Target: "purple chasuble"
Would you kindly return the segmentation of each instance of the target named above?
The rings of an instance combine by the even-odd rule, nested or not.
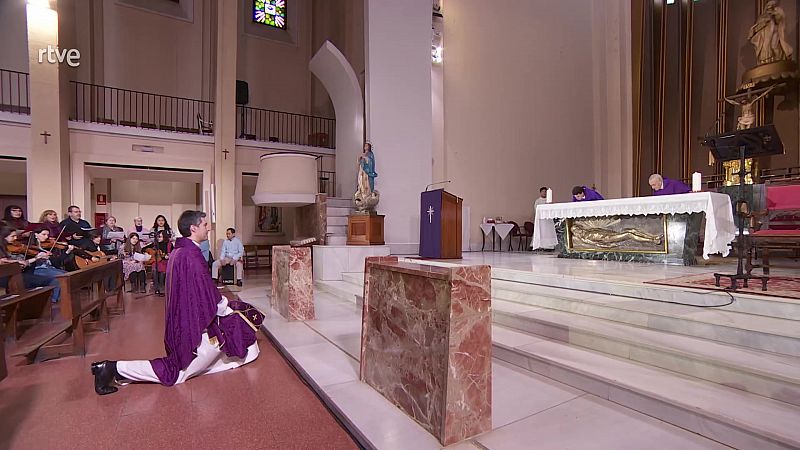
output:
[[[604,200],[601,194],[594,190],[583,185],[585,197],[583,200],[579,200],[573,196],[573,202],[586,201]]]
[[[174,249],[170,255],[166,280],[166,307],[165,344],[166,356],[149,361],[162,385],[172,386],[176,382],[180,371],[186,369],[196,356],[196,350],[201,344],[203,332],[207,332],[210,339],[217,338],[222,351],[229,356],[243,359],[247,353],[247,348],[256,341],[256,334],[237,313],[224,317],[217,317],[217,305],[222,297],[207,269],[207,264],[199,247],[188,238],[183,237],[176,240]]]
[[[663,195],[680,194],[689,193],[691,189],[684,183],[678,180],[674,180],[664,177],[663,182],[662,189],[654,191],[653,195],[658,196]]]

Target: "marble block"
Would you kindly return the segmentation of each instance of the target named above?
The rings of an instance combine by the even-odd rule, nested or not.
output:
[[[272,289],[271,306],[279,312],[286,320],[313,320],[315,317],[313,295],[311,248],[306,247],[274,246],[272,250]]]
[[[445,446],[491,430],[492,417],[491,404],[491,271],[488,265],[449,268],[400,262],[387,258],[368,258],[366,262],[360,370],[360,378],[409,415],[435,436]]]

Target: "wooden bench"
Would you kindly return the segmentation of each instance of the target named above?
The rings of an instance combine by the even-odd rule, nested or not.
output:
[[[105,332],[109,331],[108,310],[106,302],[109,298],[115,298],[117,309],[124,313],[122,265],[122,260],[100,262],[87,268],[57,276],[61,289],[60,314],[62,318],[71,322],[74,340],[74,354],[85,355],[85,327],[105,322],[105,326],[99,329]],[[110,278],[114,280],[115,289],[108,293],[105,292],[106,281]]]
[[[12,356],[25,356],[30,363],[39,356],[43,359],[48,359],[59,356],[66,344],[52,343],[59,337],[69,338],[71,325],[69,321],[53,317],[50,300],[54,287],[37,288],[29,290],[19,290],[18,286],[22,281],[20,266],[16,264],[4,264],[0,269],[0,277],[10,276],[8,293],[0,296],[0,327],[4,328],[3,337],[3,350],[8,352]],[[18,279],[18,283],[13,279]]]
[[[271,267],[272,245],[244,245],[243,269],[250,269],[264,266],[265,267]],[[262,264],[262,257],[265,260]]]
[[[770,262],[770,251],[788,251],[800,252],[800,183],[788,184],[765,182],[766,210],[749,214],[752,229],[748,237],[747,267],[748,275],[755,267],[761,267],[765,276],[769,274],[770,266],[778,267]],[[761,259],[761,265],[753,264],[753,258],[760,255]]]

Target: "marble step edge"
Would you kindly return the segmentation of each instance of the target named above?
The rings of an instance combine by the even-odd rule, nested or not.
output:
[[[661,389],[661,383],[637,384],[629,381],[624,377],[610,375],[584,369],[577,364],[557,360],[555,356],[523,349],[537,343],[515,347],[493,341],[493,357],[521,368],[585,391],[633,410],[643,413],[735,448],[800,448],[800,438],[771,430],[766,430],[751,420],[754,416],[741,410],[750,411],[754,403],[772,410],[781,410],[781,416],[788,412],[800,421],[800,407],[701,380],[693,380],[686,376],[601,354],[562,343],[545,339],[544,341],[555,345],[559,352],[577,353],[603,358],[605,365],[615,366],[628,374],[634,371],[648,373],[650,378],[668,377],[671,381],[695,388],[713,392],[720,396],[742,398],[742,407],[737,410],[720,408],[713,411],[692,396],[681,392],[683,398],[678,398],[670,388]],[[711,420],[711,424],[699,419]],[[516,332],[523,335],[531,336],[525,333]]]
[[[627,299],[623,302],[603,302],[596,296],[590,296],[580,299],[564,295],[539,295],[532,293],[493,287],[492,292],[493,298],[524,304],[545,307],[541,304],[542,300],[550,299],[558,302],[583,305],[589,307],[614,311],[621,311],[633,314],[643,314],[717,326],[800,340],[800,329],[794,320],[775,317],[759,316],[758,321],[762,322],[762,327],[756,326],[755,322],[748,324],[736,324],[724,321],[719,318],[697,317],[675,311],[668,311],[655,309],[661,307],[681,307],[680,305],[660,304],[654,301],[652,305],[643,304],[651,300]],[[730,318],[738,317],[740,321],[755,315],[732,311],[728,311],[717,308],[704,308],[691,312],[714,311]],[[772,332],[771,328],[779,326],[795,330],[793,334],[784,335]],[[768,322],[771,326],[765,327],[763,322]],[[653,306],[654,309],[645,308],[645,306]],[[558,309],[553,306],[549,309]],[[519,294],[523,294],[514,299]]]
[[[662,344],[644,340],[635,340],[606,335],[571,324],[554,321],[539,317],[523,316],[494,309],[492,323],[528,334],[539,336],[642,364],[683,374],[776,400],[800,406],[800,377],[764,370],[759,367],[745,365],[731,360],[691,351],[684,348],[667,347]],[[800,363],[800,358],[770,354],[766,357],[781,357],[788,363]],[[554,330],[553,334],[544,335],[530,328],[550,327]],[[708,341],[708,343],[735,351],[741,347]],[[559,339],[556,330],[569,329],[568,339]],[[615,327],[638,328],[628,325],[597,319]],[[641,338],[642,330],[651,333],[669,334],[669,333],[639,328]],[[755,350],[741,348],[746,353],[759,352]],[[686,338],[699,340],[699,338],[680,336]],[[535,325],[525,329],[525,324]]]
[[[356,288],[352,283],[348,283],[344,281],[332,280],[321,281],[323,280],[314,281],[314,287],[330,294],[337,298],[353,303],[357,303],[356,296],[360,296],[363,295],[363,288]]]
[[[499,268],[492,268],[492,276],[493,280],[517,283],[521,285],[541,285],[554,288],[564,288],[589,292],[641,299],[661,301],[678,301],[701,306],[716,303],[726,303],[730,297],[724,292],[675,286],[671,286],[614,280],[605,280],[550,274],[546,274]],[[779,297],[761,296],[745,293],[737,292],[732,294],[737,301],[726,310],[735,310],[740,307],[744,313],[759,314],[758,307],[764,304],[789,310],[797,310],[792,314],[784,314],[800,318],[800,304],[797,300]]]

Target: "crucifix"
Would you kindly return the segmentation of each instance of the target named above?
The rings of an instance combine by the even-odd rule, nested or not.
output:
[[[227,157],[229,152],[226,148],[222,153],[224,153],[224,159],[227,160]]]
[[[431,205],[429,205],[429,210],[428,208],[427,212],[429,216],[429,223],[432,224],[432,217],[434,213],[434,211]]]
[[[44,137],[44,143],[47,144],[47,137],[51,136],[51,134],[50,134],[45,130],[44,132],[40,134],[40,135]]]

